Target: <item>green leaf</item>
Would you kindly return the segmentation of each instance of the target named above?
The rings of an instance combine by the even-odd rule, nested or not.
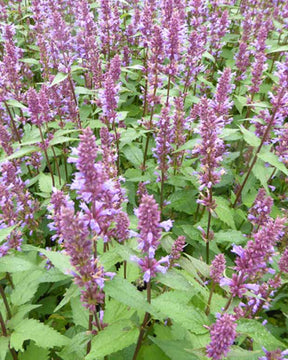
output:
[[[16,159],[22,157],[23,157],[33,152],[38,151],[39,151],[39,147],[33,146],[26,146],[28,147],[23,147],[19,150],[8,156],[3,159],[1,159],[1,162],[8,160]]]
[[[80,86],[76,86],[75,89],[75,94],[84,95],[95,95],[95,90],[93,90]]]
[[[65,346],[62,351],[58,354],[62,360],[75,360],[84,359],[85,355],[87,351],[87,344],[89,340],[89,335],[85,332],[81,332],[72,337],[70,345],[69,346]]]
[[[232,360],[258,360],[261,355],[263,355],[263,351],[248,351],[241,348],[235,346],[234,348],[233,346],[227,355],[227,359]]]
[[[257,160],[257,161],[254,165],[253,169],[252,170],[253,175],[261,182],[261,184],[264,188],[269,195],[269,193],[270,191],[268,187],[268,181],[273,170],[270,168],[265,167],[265,163],[261,160]]]
[[[136,343],[139,334],[139,330],[131,321],[127,320],[125,321],[123,320],[110,325],[100,332],[92,339],[91,350],[89,354],[85,358],[85,360],[94,360],[101,359],[105,356],[121,350],[131,345],[132,344]]]
[[[16,225],[9,227],[0,229],[0,243],[1,243],[6,240],[9,234],[15,229],[17,225]]]
[[[79,141],[79,139],[78,138],[74,138],[65,136],[57,136],[59,137],[54,137],[49,143],[50,146],[66,143],[68,143],[74,141]]]
[[[248,336],[253,339],[253,346],[254,350],[259,350],[265,347],[268,351],[272,351],[278,348],[285,348],[285,345],[278,340],[266,329],[264,325],[255,320],[249,319],[242,319],[238,321],[237,329],[237,333],[243,334]]]
[[[7,337],[1,336],[0,339],[0,360],[4,360],[6,359],[6,355],[9,349],[8,347],[9,345],[9,338]]]
[[[60,83],[66,79],[67,79],[68,75],[69,74],[62,73],[58,73],[53,80],[50,86],[51,87],[55,85]]]
[[[20,353],[19,356],[19,360],[48,360],[49,356],[49,350],[36,346],[34,343],[30,343],[24,353]]]
[[[29,64],[34,65],[40,65],[40,64],[39,60],[37,60],[33,58],[21,58],[23,59],[19,59],[19,61]]]
[[[51,261],[53,265],[57,268],[63,273],[67,275],[73,267],[72,266],[70,263],[69,256],[62,253],[56,251],[52,251],[44,249],[43,250],[42,248],[37,250],[40,251]]]
[[[14,99],[9,99],[11,100],[7,100],[6,103],[11,106],[25,110],[28,110],[28,108],[24,105],[18,101]]]
[[[240,231],[233,230],[223,231],[222,230],[214,234],[214,239],[217,243],[218,244],[224,244],[228,246],[231,246],[231,244],[241,244],[246,243],[247,240]]]
[[[170,291],[159,296],[152,301],[153,309],[156,309],[162,315],[164,319],[168,317],[179,324],[184,328],[193,332],[197,334],[202,334],[207,332],[203,325],[206,325],[207,319],[198,309],[191,305],[190,306],[187,304],[191,297],[188,293]]]
[[[235,106],[240,114],[242,114],[243,107],[244,108],[247,104],[247,98],[243,96],[234,96],[234,102]]]
[[[140,292],[131,284],[128,281],[117,276],[115,276],[112,280],[105,283],[105,293],[109,296],[124,304],[133,308],[149,312],[150,308],[143,294]]]
[[[286,175],[288,175],[288,170],[286,166],[280,161],[277,155],[269,151],[261,153],[260,152],[257,156],[264,161],[275,167]]]
[[[133,144],[128,145],[123,148],[122,150],[126,158],[137,168],[143,163],[143,154],[141,150],[136,146]]]
[[[271,49],[270,48],[267,52],[267,54],[271,54],[279,52],[284,52],[288,51],[288,45],[279,46],[278,44],[277,48]]]
[[[108,323],[109,324],[117,321],[127,319],[125,320],[131,319],[136,310],[127,307],[126,305],[119,302],[114,299],[109,298],[111,299],[105,301],[105,302],[104,323]]]
[[[31,300],[35,294],[38,288],[40,281],[39,281],[43,273],[44,272],[36,268],[35,271],[28,271],[15,274],[13,278],[14,283],[15,287],[11,293],[11,300],[12,304],[18,306],[23,304]]]
[[[59,311],[62,307],[69,303],[71,300],[72,299],[76,297],[79,297],[80,295],[79,287],[73,283],[72,283],[70,287],[67,289],[63,299],[62,300],[54,310],[54,313]]]
[[[41,173],[39,176],[38,181],[39,187],[41,192],[46,193],[51,193],[53,188],[52,177],[51,179],[51,174]],[[59,177],[55,175],[54,174],[55,186],[58,189],[62,188],[61,187],[59,181]]]
[[[193,287],[186,278],[182,275],[180,270],[177,271],[176,269],[171,269],[166,273],[165,274],[159,273],[157,275],[157,280],[161,282],[163,284],[173,289],[183,291],[190,291],[190,292],[194,290]]]
[[[57,346],[62,346],[67,344],[71,341],[68,338],[62,335],[52,328],[34,319],[23,319],[18,325],[14,327],[14,330],[11,335],[11,340],[10,345],[15,348],[15,351],[22,350],[22,345],[25,340],[31,340],[35,341],[36,345],[48,349]]]
[[[190,351],[189,352],[191,346],[192,349],[192,344],[189,344],[189,342],[182,340],[172,341],[174,340],[164,340],[149,336],[150,340],[152,341],[163,350],[166,355],[172,360],[196,360],[200,359],[195,355],[192,355]]]
[[[72,310],[73,317],[73,321],[75,325],[79,325],[83,327],[85,329],[87,329],[89,320],[89,313],[88,309],[84,307],[80,300],[80,297],[74,297],[72,298],[71,298],[70,302]]]
[[[185,254],[185,257],[180,258],[178,262],[180,266],[191,274],[192,274],[197,277],[198,277],[198,272],[206,278],[210,277],[209,276],[209,267],[206,263],[187,254]]]
[[[0,272],[8,272],[12,273],[30,270],[36,267],[33,263],[27,259],[26,259],[21,255],[17,254],[17,256],[13,255],[7,255],[3,257],[0,258]]]
[[[226,199],[219,197],[214,197],[214,199],[217,205],[215,212],[221,221],[222,221],[226,224],[233,229],[236,229],[233,216],[234,210],[229,207],[229,203]]]
[[[244,139],[250,146],[257,147],[260,145],[261,141],[254,133],[246,129],[244,126],[240,125],[239,127],[244,137]]]

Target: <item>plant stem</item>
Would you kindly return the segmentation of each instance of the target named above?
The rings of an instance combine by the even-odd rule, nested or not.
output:
[[[150,318],[150,314],[147,312],[146,312],[142,323],[141,325],[141,329],[139,335],[133,358],[132,360],[136,360],[140,349],[141,347],[143,338],[145,333],[145,329],[148,322]],[[147,284],[147,299],[148,303],[151,303],[151,282],[150,280]]]
[[[206,263],[209,264],[209,242],[210,236],[211,220],[212,218],[211,209],[208,209],[208,220],[206,236]],[[213,189],[209,188],[209,199],[211,205],[212,203],[212,190]]]
[[[9,336],[8,335],[4,319],[1,312],[0,313],[0,324],[3,336],[5,337]],[[12,348],[11,350],[10,345],[9,343],[9,350],[12,356],[13,360],[17,360],[18,358],[18,356],[15,350],[15,349]]]
[[[88,330],[90,333],[92,330],[93,314],[89,314],[89,317]],[[91,341],[90,339],[87,345],[87,349],[86,354],[88,355],[91,349]]]
[[[38,126],[42,142],[43,146],[43,150],[46,158],[47,164],[49,170],[51,175],[52,183],[53,187],[55,187],[55,182],[54,175],[52,170],[51,165],[49,161],[49,156],[48,158],[47,150],[44,138],[43,133],[41,129],[41,126]]]
[[[210,291],[209,297],[207,305],[205,312],[206,315],[208,316],[210,313],[210,307],[213,294],[213,293],[215,289],[215,283],[213,280],[212,285]]]
[[[274,121],[278,108],[280,99],[282,98],[282,96],[284,89],[282,89],[282,91],[279,96],[277,105],[276,105],[272,115],[269,123],[268,124],[260,144],[257,149],[251,164],[249,168],[245,178],[243,182],[236,195],[236,198],[234,203],[232,207],[235,208],[236,205],[239,199],[243,189],[245,186],[252,170],[257,160],[257,156],[261,150],[267,138]]]
[[[8,318],[9,319],[11,319],[12,316],[9,304],[8,303],[6,295],[2,286],[1,284],[0,287],[0,293],[2,298],[7,312]]]

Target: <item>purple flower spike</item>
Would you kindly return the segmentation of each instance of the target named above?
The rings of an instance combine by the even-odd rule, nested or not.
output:
[[[154,253],[157,248],[159,244],[159,240],[161,235],[160,218],[160,212],[157,204],[153,196],[145,195],[141,198],[141,203],[138,210],[138,217],[139,219],[138,228],[140,232],[139,239],[139,247],[143,252],[150,253],[152,252],[154,258]]]
[[[214,360],[219,360],[226,356],[229,351],[232,344],[233,344],[236,337],[236,329],[237,323],[236,325],[235,318],[231,315],[226,313],[217,319],[216,323],[211,326],[210,331],[211,341],[207,348],[207,356]]]
[[[279,268],[281,272],[286,273],[288,274],[288,248],[286,248],[280,259],[279,264]]]
[[[217,254],[211,264],[210,272],[210,276],[214,282],[219,283],[223,274],[223,273],[225,270],[226,261],[224,255],[222,254]]]
[[[275,350],[270,352],[271,351],[267,351],[263,346],[263,351],[265,352],[265,356],[257,358],[259,359],[257,360],[287,360],[288,358],[288,350],[281,351],[280,349]]]

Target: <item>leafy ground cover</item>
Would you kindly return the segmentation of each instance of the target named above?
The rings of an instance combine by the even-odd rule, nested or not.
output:
[[[151,0],[147,1],[75,0],[1,0],[0,5],[0,271],[0,360],[145,360],[193,360],[218,359],[287,360],[288,273],[287,223],[288,151],[288,2],[284,0]]]

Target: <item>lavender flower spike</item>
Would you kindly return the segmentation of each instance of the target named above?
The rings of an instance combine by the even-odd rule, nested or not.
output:
[[[225,266],[226,262],[225,258],[223,254],[217,254],[211,264],[210,272],[210,276],[214,282],[219,283],[223,274],[223,273],[225,270]]]
[[[145,195],[141,198],[141,203],[138,210],[138,219],[139,217],[138,229],[140,230],[139,243],[139,248],[144,252],[149,253],[149,257],[153,258],[156,250],[159,244],[159,240],[161,235],[160,218],[160,211],[158,210],[158,206],[153,196]]]
[[[236,329],[237,323],[236,325],[235,318],[230,314],[225,313],[217,319],[216,323],[211,326],[210,331],[211,341],[207,348],[207,356],[214,360],[219,360],[226,356],[230,349],[230,347],[233,343],[235,339],[236,335]]]

